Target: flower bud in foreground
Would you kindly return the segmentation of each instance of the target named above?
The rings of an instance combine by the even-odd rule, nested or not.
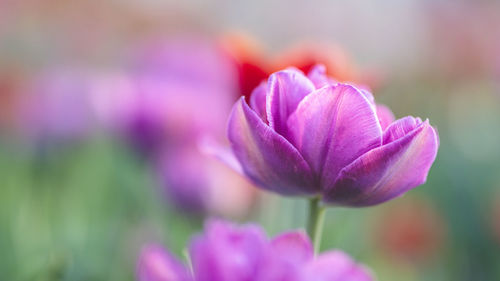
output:
[[[138,262],[137,275],[139,281],[213,281],[317,281],[321,280],[338,281],[368,281],[373,279],[369,271],[363,266],[358,264],[347,255],[339,250],[330,251],[314,257],[312,246],[307,235],[300,231],[290,231],[277,236],[271,239],[267,238],[262,228],[256,225],[236,226],[223,221],[211,221],[206,224],[204,233],[194,238],[189,248],[189,252],[192,265],[192,273],[178,261],[174,259],[162,248],[148,246],[144,248]]]
[[[298,196],[321,196],[325,204],[358,207],[375,205],[394,198],[425,182],[429,170],[436,156],[439,143],[437,133],[427,120],[423,121],[419,118],[407,117],[394,121],[392,114],[386,107],[376,105],[370,92],[352,85],[338,83],[326,76],[324,67],[318,65],[306,76],[298,69],[288,69],[274,73],[252,93],[249,104],[242,98],[233,107],[228,126],[228,137],[235,156],[242,166],[244,174],[260,187],[283,195]]]

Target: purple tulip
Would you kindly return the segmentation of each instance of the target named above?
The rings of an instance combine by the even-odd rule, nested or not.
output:
[[[407,117],[394,121],[392,113],[385,107],[376,105],[371,92],[352,85],[337,83],[324,75],[324,68],[320,66],[311,71],[308,77],[296,69],[289,69],[277,72],[270,76],[267,84],[262,84],[253,91],[249,106],[243,98],[234,105],[228,127],[228,135],[234,154],[239,161],[246,176],[260,187],[285,195],[321,196],[326,204],[358,207],[375,205],[396,197],[425,182],[429,170],[436,156],[439,142],[436,130],[430,125],[428,120],[423,121],[419,118]]]
[[[190,257],[192,264],[192,273],[185,267],[179,266],[180,262],[174,259],[164,250],[155,246],[145,247],[139,259],[137,276],[139,281],[182,281],[186,280],[197,281],[338,281],[368,281],[373,279],[369,271],[363,266],[358,264],[347,255],[339,250],[328,251],[314,258],[311,242],[305,233],[301,231],[290,231],[277,236],[269,240],[262,229],[256,225],[236,226],[223,221],[211,221],[206,224],[204,233],[194,238],[189,249]]]

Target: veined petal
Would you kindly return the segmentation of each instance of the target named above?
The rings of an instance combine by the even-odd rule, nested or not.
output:
[[[313,258],[313,247],[310,240],[307,235],[307,234],[302,231],[292,231],[283,233],[276,237],[271,241],[271,245],[274,251],[286,260],[294,264],[301,264],[307,262]]]
[[[307,265],[303,273],[302,281],[371,281],[373,278],[368,270],[363,266],[358,264],[350,257],[346,254],[338,250],[334,250],[320,255],[314,260]]]
[[[198,148],[200,152],[208,156],[214,157],[233,170],[244,177],[244,173],[240,163],[233,153],[232,149],[219,143],[215,139],[208,137],[201,138],[198,143]]]
[[[317,90],[325,86],[330,85],[335,86],[339,84],[339,82],[326,74],[326,67],[321,64],[317,64],[310,70],[307,76],[312,82],[315,86]],[[374,97],[369,87],[362,85],[350,83],[351,86],[355,86],[370,102],[373,105],[375,105]]]
[[[409,116],[399,119],[388,126],[384,132],[383,137],[383,145],[394,141],[406,135],[417,127],[422,122],[420,118],[416,118]]]
[[[317,89],[321,88],[328,85],[335,85],[339,82],[331,78],[326,75],[326,68],[323,64],[318,64],[313,67],[309,72],[307,76],[310,79]]]
[[[357,89],[365,96],[372,106],[375,106],[375,100],[373,95],[369,90],[365,89],[361,88],[363,87],[356,86]]]
[[[242,97],[235,105],[231,114],[228,127],[228,137],[235,155],[241,164],[244,172],[250,179],[263,188],[285,195],[305,195],[319,193],[319,186],[314,182],[309,165],[295,148],[283,137],[267,126],[247,104]]]
[[[360,207],[375,205],[386,201],[401,195],[407,191],[425,182],[430,168],[436,157],[438,146],[438,139],[435,129],[426,121],[421,123],[409,133],[370,151],[357,159],[341,171],[339,176],[332,188],[325,192],[324,201],[329,204]],[[396,137],[396,127],[405,129],[399,125],[407,123],[408,119],[402,119],[393,128],[389,127],[386,131],[386,139]]]
[[[287,124],[287,119],[295,110],[302,99],[315,90],[315,87],[311,81],[299,71],[294,69],[282,70],[271,75],[268,81],[268,90],[266,103],[267,109],[267,119],[269,122],[269,126],[281,135],[286,136]]]
[[[377,104],[376,107],[376,111],[382,130],[384,130],[392,123],[393,123],[395,119],[394,115],[390,109],[386,106],[385,105]]]
[[[323,189],[333,186],[340,170],[366,152],[381,145],[381,136],[382,132],[374,110],[370,103],[360,91],[349,85],[340,84],[336,86],[327,86],[320,89],[305,98],[288,120],[289,140],[294,145],[309,164],[314,173],[321,180],[320,184]]]
[[[250,98],[250,106],[261,118],[267,124],[266,103],[267,87],[267,83],[263,80],[252,92]]]

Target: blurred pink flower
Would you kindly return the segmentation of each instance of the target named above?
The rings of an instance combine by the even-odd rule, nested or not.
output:
[[[346,254],[338,250],[327,251],[314,258],[311,242],[305,233],[301,231],[291,231],[283,233],[271,239],[267,238],[262,228],[257,225],[236,226],[227,222],[213,220],[206,224],[204,233],[195,237],[188,248],[193,272],[184,267],[165,250],[155,245],[151,245],[144,247],[138,260],[137,281],[187,281],[191,280],[204,281],[274,281],[278,280],[295,281],[317,281],[321,280],[338,281],[365,281],[374,280],[369,271],[363,266],[358,264]]]

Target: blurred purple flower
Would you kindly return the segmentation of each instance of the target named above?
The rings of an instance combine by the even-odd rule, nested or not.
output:
[[[325,204],[351,206],[370,206],[392,199],[425,182],[429,170],[436,156],[439,143],[437,133],[427,120],[423,121],[419,118],[407,117],[394,121],[392,113],[386,107],[376,106],[371,92],[348,84],[337,83],[326,76],[324,67],[318,66],[310,72],[308,77],[295,68],[276,72],[270,76],[267,84],[263,83],[252,92],[249,105],[241,98],[234,106],[228,125],[228,136],[234,153],[247,176],[260,187],[285,195],[321,196]]]
[[[262,228],[256,225],[247,225],[238,227],[224,221],[210,221],[206,225],[204,234],[195,237],[190,246],[189,251],[192,264],[192,273],[185,267],[179,266],[180,262],[175,260],[163,249],[150,246],[144,248],[138,262],[137,279],[141,281],[172,281],[176,280],[217,281],[317,281],[321,280],[338,281],[366,281],[374,279],[364,266],[357,264],[346,254],[338,250],[330,251],[314,257],[311,243],[306,235],[301,231],[292,231],[284,233],[270,240],[266,236]]]
[[[162,41],[157,41],[134,50],[132,68],[129,72],[102,79],[97,85],[95,104],[99,114],[106,123],[132,144],[135,148],[149,157],[159,175],[160,182],[170,202],[176,206],[189,211],[205,212],[234,217],[246,214],[254,202],[255,194],[249,182],[243,177],[199,151],[199,145],[202,139],[208,138],[217,140],[223,139],[228,115],[235,100],[234,94],[236,90],[235,69],[226,54],[213,42],[200,37],[184,37]]]
[[[102,79],[97,88],[95,103],[98,110],[106,123],[128,139],[140,151],[153,154],[161,150],[166,143],[196,143],[197,138],[204,135],[222,136],[227,116],[234,101],[235,83],[235,69],[225,54],[210,40],[193,36],[153,42],[134,49],[131,66],[128,72],[110,79]]]
[[[189,146],[173,148],[161,153],[157,165],[160,183],[163,187],[164,192],[169,201],[176,205],[178,208],[193,212],[213,214],[236,218],[246,215],[257,199],[257,194],[256,190],[249,181],[233,170],[215,158],[200,151],[197,147]]]
[[[22,91],[18,109],[18,117],[20,129],[28,139],[71,140],[77,139],[83,137],[88,134],[94,121],[94,116],[90,104],[90,94],[92,86],[92,78],[90,74],[84,71],[72,68],[64,68],[63,67],[44,71],[39,73],[28,82]]]

